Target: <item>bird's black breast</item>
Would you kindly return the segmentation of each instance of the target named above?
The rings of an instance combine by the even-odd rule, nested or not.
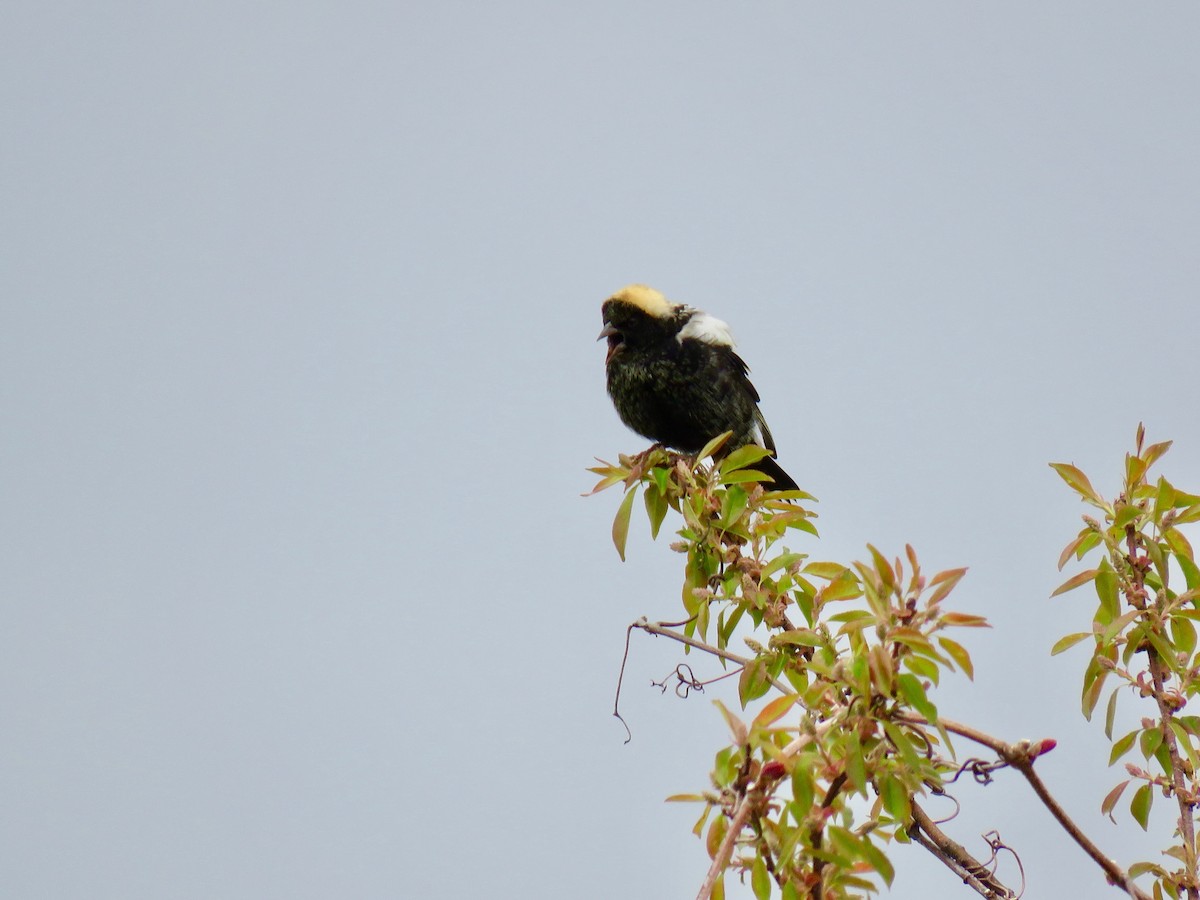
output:
[[[695,340],[678,341],[673,339],[655,347],[629,348],[612,359],[607,368],[608,390],[623,421],[635,431],[652,440],[685,452],[697,452],[712,438],[726,431],[734,431],[731,447],[751,442],[756,418],[757,393],[748,379],[746,366],[732,349]]]

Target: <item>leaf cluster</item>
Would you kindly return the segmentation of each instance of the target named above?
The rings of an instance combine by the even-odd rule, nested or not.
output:
[[[733,739],[716,754],[709,791],[672,797],[705,805],[695,827],[713,858],[712,896],[722,896],[725,874],[748,878],[757,897],[857,897],[893,880],[894,869],[886,851],[891,841],[908,841],[915,796],[941,791],[944,779],[956,769],[949,737],[930,694],[947,671],[973,672],[968,650],[945,633],[952,628],[985,626],[983,618],[944,610],[943,603],[966,571],[951,569],[926,578],[911,547],[892,561],[871,546],[867,560],[845,564],[814,560],[783,541],[816,537],[811,494],[766,491],[754,466],[766,451],[747,446],[721,457],[722,435],[694,459],[658,448],[592,469],[601,476],[597,491],[621,484],[626,492],[613,524],[613,539],[623,558],[636,496],[641,493],[652,536],[657,535],[669,510],[682,520],[673,548],[685,557],[681,603],[686,619],[679,636],[738,669],[738,698],[742,707],[773,696],[748,722],[721,705]],[[730,651],[740,641],[750,652],[744,657]]]
[[[1178,489],[1164,477],[1150,478],[1151,469],[1170,447],[1170,442],[1146,445],[1143,427],[1138,427],[1134,452],[1126,456],[1122,488],[1113,500],[1100,495],[1083,472],[1070,463],[1051,464],[1071,489],[1100,514],[1083,516],[1084,527],[1060,554],[1060,570],[1073,558],[1099,557],[1096,565],[1072,575],[1053,593],[1057,595],[1091,584],[1097,599],[1090,630],[1068,634],[1054,644],[1054,654],[1088,641],[1091,651],[1084,673],[1082,696],[1083,714],[1090,719],[1108,687],[1103,728],[1112,743],[1110,766],[1136,752],[1142,764],[1126,763],[1127,778],[1115,785],[1102,800],[1101,810],[1110,817],[1128,787],[1136,785],[1129,802],[1130,815],[1145,830],[1156,793],[1175,802],[1178,812],[1176,842],[1164,852],[1178,864],[1172,868],[1147,861],[1130,867],[1130,875],[1151,874],[1156,896],[1198,896],[1195,814],[1200,798],[1200,716],[1183,714],[1186,703],[1200,691],[1200,657],[1197,652],[1197,623],[1200,619],[1200,573],[1191,544],[1179,526],[1200,521],[1200,496]],[[1113,739],[1120,696],[1133,697],[1153,710],[1136,728]]]

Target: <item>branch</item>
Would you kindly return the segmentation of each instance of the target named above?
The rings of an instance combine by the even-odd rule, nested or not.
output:
[[[1154,644],[1147,641],[1148,666],[1153,684],[1153,694],[1160,716],[1159,726],[1170,762],[1169,776],[1180,814],[1179,831],[1186,875],[1185,889],[1190,900],[1200,900],[1200,889],[1197,885],[1197,863],[1193,811],[1195,805],[1184,779],[1184,764],[1171,724],[1175,717],[1175,708],[1166,701],[1166,682],[1170,673]],[[1127,592],[1127,602],[1138,609],[1137,601],[1144,604],[1146,596],[1144,557],[1139,558],[1139,545],[1141,537],[1131,523],[1126,526],[1127,561],[1132,575],[1132,589]],[[1163,597],[1166,587],[1166,577],[1164,573],[1162,591],[1156,592],[1155,605],[1159,614],[1163,612]],[[1154,622],[1155,630],[1162,631],[1161,622]]]
[[[738,836],[750,817],[752,804],[748,793],[741,798],[733,816],[728,829],[719,846],[712,863],[697,895],[697,900],[710,900],[716,883],[730,861],[734,845]]]
[[[982,863],[971,855],[966,849],[946,835],[929,817],[927,813],[914,800],[912,804],[913,823],[908,830],[909,835],[948,867],[968,886],[989,900],[1014,900],[1019,896],[1005,885]]]
[[[1131,877],[1114,861],[1103,854],[1100,850],[1082,831],[1066,813],[1054,798],[1032,767],[1036,754],[1031,752],[1027,741],[1008,748],[1000,756],[1025,777],[1037,796],[1068,834],[1103,870],[1111,883],[1125,890],[1128,895],[1139,900],[1150,900],[1149,895],[1133,884]]]
[[[938,723],[948,731],[966,738],[988,748],[1001,755],[1008,746],[1005,742],[972,727],[950,720],[939,718]],[[916,724],[928,724],[916,716],[909,716],[905,719]]]
[[[821,737],[834,726],[840,724],[840,719],[829,719],[815,726],[811,732],[800,734],[781,750],[781,755],[785,758],[790,758]]]
[[[1121,887],[1132,897],[1142,900],[1150,900],[1149,896],[1133,884],[1131,878],[1115,861],[1108,857],[1089,839],[1055,799],[1032,767],[1037,756],[1053,747],[1044,741],[1035,742],[1025,741],[1009,744],[974,728],[951,720],[939,719],[939,723],[948,731],[967,738],[991,749],[1007,764],[1013,767],[1025,777],[1040,800],[1073,840],[1101,867],[1110,882]],[[911,724],[922,725],[928,724],[920,716],[902,713],[897,719]]]
[[[667,637],[692,647],[709,653],[723,659],[745,666],[752,662],[751,659],[734,654],[670,629],[666,623],[651,623],[643,616],[633,623],[631,627],[639,629],[653,635]],[[782,693],[789,693],[788,688],[775,678],[769,678],[770,684]]]
[[[1175,719],[1173,708],[1166,701],[1166,687],[1167,667],[1152,644],[1147,650],[1149,666],[1154,690],[1154,695],[1160,714],[1160,728],[1171,764],[1170,779],[1180,813],[1179,831],[1188,881],[1185,887],[1190,900],[1197,900],[1200,896],[1196,881],[1197,864],[1193,815],[1194,802],[1189,799],[1190,794],[1184,780],[1184,764],[1171,722]]]

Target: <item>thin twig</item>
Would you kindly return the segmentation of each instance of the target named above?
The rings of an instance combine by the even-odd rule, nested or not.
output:
[[[627,737],[624,743],[627,744],[632,740],[632,734],[627,723],[619,712],[619,704],[626,664],[628,659],[631,636],[632,631],[636,623],[627,626],[625,646],[622,659],[614,701],[614,710],[613,715],[620,721],[627,731]]]

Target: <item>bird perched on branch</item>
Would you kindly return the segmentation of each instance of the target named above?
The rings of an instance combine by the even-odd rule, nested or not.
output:
[[[734,343],[728,324],[702,311],[668,301],[661,293],[643,285],[629,285],[611,296],[602,305],[603,328],[598,339],[607,339],[606,374],[607,390],[622,421],[640,435],[685,453],[698,453],[711,439],[729,430],[733,434],[723,448],[723,455],[750,443],[766,448],[772,454],[751,467],[771,477],[773,490],[797,490],[796,482],[776,463],[774,442],[758,405],[760,396],[748,378],[748,367],[734,349]]]

